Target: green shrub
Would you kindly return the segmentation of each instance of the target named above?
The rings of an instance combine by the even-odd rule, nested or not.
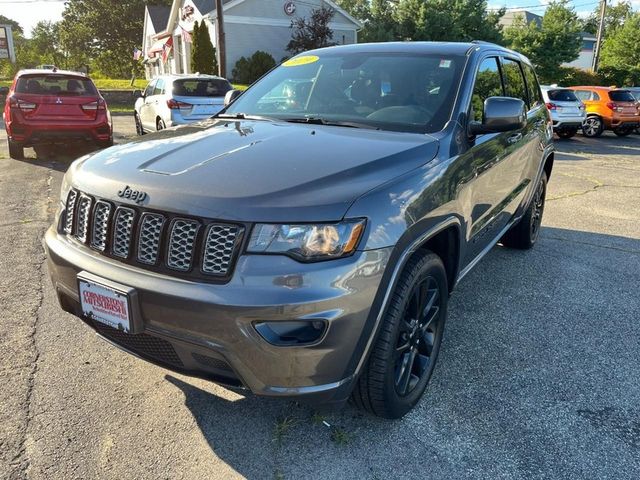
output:
[[[598,74],[591,71],[584,70],[573,67],[561,67],[561,76],[557,81],[553,82],[563,86],[579,86],[583,85],[585,86],[592,85],[596,86],[603,85],[604,80],[601,75]]]
[[[271,69],[276,66],[275,59],[268,53],[261,51],[256,51],[250,58],[242,57],[237,61],[232,72],[234,82],[242,84],[251,84]]]

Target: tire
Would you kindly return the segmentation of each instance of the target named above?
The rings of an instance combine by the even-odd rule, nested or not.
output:
[[[583,133],[586,137],[593,138],[601,136],[604,130],[604,125],[601,118],[597,116],[591,116],[586,119],[583,123],[582,129]]]
[[[562,139],[567,139],[571,138],[576,135],[578,130],[577,127],[575,128],[569,128],[560,130],[555,133]]]
[[[165,130],[166,126],[163,120],[159,118],[158,117],[156,124],[157,131]]]
[[[539,235],[544,210],[547,186],[547,174],[543,171],[542,175],[539,181],[530,204],[525,214],[516,225],[513,226],[503,237],[501,241],[504,246],[512,248],[523,249],[529,249],[533,247]]]
[[[400,418],[410,411],[423,395],[432,374],[440,348],[447,312],[448,292],[446,272],[441,259],[429,250],[414,255],[409,261],[399,279],[383,318],[378,337],[353,391],[351,399],[356,406],[377,416],[392,419]],[[416,315],[421,310],[424,315]],[[420,321],[410,319],[419,317]]]
[[[616,135],[620,137],[624,137],[629,135],[632,133],[633,129],[631,128],[617,128],[613,130]]]
[[[21,160],[24,159],[24,147],[21,145],[11,140],[8,140],[9,151],[9,155],[11,159]]]
[[[104,141],[100,141],[96,142],[96,146],[101,149],[108,148],[114,145],[113,138],[112,136],[109,140]]]
[[[51,145],[37,145],[33,147],[37,159],[42,160],[46,160],[52,158],[54,155],[53,150],[54,152],[54,147]]]
[[[143,127],[138,114],[134,112],[134,119],[136,131],[137,136],[141,136],[145,134]]]

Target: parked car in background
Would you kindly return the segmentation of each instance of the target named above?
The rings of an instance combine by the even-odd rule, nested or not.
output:
[[[233,88],[227,79],[210,75],[166,75],[152,80],[143,91],[137,90],[133,93],[136,98],[134,116],[138,135],[154,131],[158,131],[168,127],[186,124],[206,119],[219,112],[223,107],[225,94]]]
[[[640,87],[628,87],[627,90],[633,95],[637,102],[640,107]],[[640,134],[640,125],[635,129],[636,133]]]
[[[18,71],[8,92],[3,113],[8,140],[10,157],[14,159],[23,159],[25,146],[36,148],[58,144],[67,146],[71,141],[92,144],[100,148],[109,146],[113,144],[111,116],[106,103],[90,78],[83,74],[69,71],[33,69]]]
[[[583,124],[583,134],[588,137],[599,137],[605,130],[612,130],[617,136],[625,136],[629,134],[640,125],[640,111],[635,98],[628,90],[611,87],[581,86],[571,87],[579,99],[585,104],[587,116]]]
[[[226,109],[210,121],[158,134],[79,159],[67,170],[55,219],[45,238],[49,269],[62,308],[80,318],[115,345],[152,362],[229,385],[244,386],[256,394],[319,403],[343,403],[351,396],[358,406],[382,417],[401,418],[419,401],[432,375],[443,336],[449,295],[456,285],[499,240],[506,247],[533,248],[541,229],[547,183],[554,163],[551,122],[531,62],[516,52],[489,43],[391,42],[330,47],[302,54],[275,68],[233,101],[238,91],[228,91]]]
[[[542,86],[541,89],[547,107],[550,113],[553,124],[553,131],[561,138],[572,138],[582,126],[586,116],[586,112],[585,105],[579,100],[571,89],[560,87],[556,85],[550,86]]]

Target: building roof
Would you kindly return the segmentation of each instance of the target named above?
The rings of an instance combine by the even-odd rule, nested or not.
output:
[[[165,30],[170,16],[171,11],[171,7],[162,5],[147,5],[148,10],[150,19],[153,25],[155,32],[159,32]]]
[[[205,15],[215,10],[215,0],[192,0],[195,6],[202,15]],[[223,5],[234,0],[222,0]]]
[[[508,11],[500,18],[499,23],[506,27],[513,25],[518,17],[523,18],[524,22],[527,24],[534,22],[541,26],[543,17],[532,12],[525,10],[521,10],[512,10]]]

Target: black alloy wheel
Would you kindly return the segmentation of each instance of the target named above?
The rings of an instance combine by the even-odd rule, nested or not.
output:
[[[506,247],[521,249],[529,249],[536,243],[541,227],[544,210],[546,196],[547,182],[547,173],[543,171],[534,192],[528,207],[522,218],[502,237],[501,242]]]
[[[428,250],[420,250],[413,255],[404,268],[397,282],[382,319],[375,342],[353,390],[351,400],[357,407],[381,417],[393,419],[402,417],[416,405],[422,396],[434,371],[444,331],[449,293],[445,268],[439,256]]]
[[[440,295],[437,283],[433,276],[428,276],[415,286],[410,294],[410,299],[400,324],[400,331],[395,351],[395,386],[397,394],[403,397],[413,392],[422,379],[429,376],[434,366],[439,347],[442,329],[444,323],[441,314]]]

